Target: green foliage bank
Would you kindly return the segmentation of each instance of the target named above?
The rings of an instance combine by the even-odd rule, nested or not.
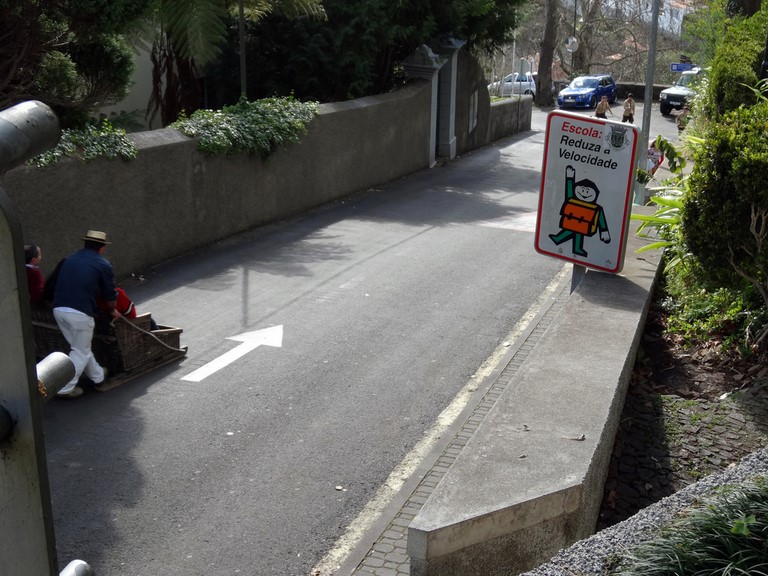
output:
[[[768,11],[765,7],[752,18],[736,18],[727,23],[727,32],[717,50],[709,77],[693,102],[694,120],[685,131],[682,138],[693,167],[689,175],[678,173],[658,190],[658,213],[647,219],[646,226],[655,227],[661,236],[656,245],[668,249],[668,265],[665,281],[666,296],[664,304],[669,313],[669,328],[695,340],[720,341],[724,352],[760,355],[764,350],[768,326],[768,138],[768,100],[760,93],[758,78],[768,26]]]
[[[232,155],[243,152],[256,154],[265,159],[279,146],[297,141],[319,109],[317,102],[300,102],[292,97],[284,98],[270,98],[252,102],[243,99],[235,105],[219,110],[199,110],[190,116],[179,120],[171,126],[186,135],[198,139],[198,149],[204,153]],[[93,124],[79,129],[65,129],[56,147],[30,160],[29,164],[40,167],[49,166],[64,157],[73,157],[87,161],[99,157],[128,160],[136,157],[137,149],[127,136],[125,130],[113,127],[107,120],[98,125]]]

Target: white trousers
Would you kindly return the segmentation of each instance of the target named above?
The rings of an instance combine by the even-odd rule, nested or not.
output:
[[[71,348],[69,356],[75,367],[75,374],[73,379],[59,391],[59,394],[67,393],[74,389],[83,372],[95,385],[104,381],[105,371],[98,363],[92,353],[91,346],[95,323],[93,318],[81,312],[67,308],[55,308],[52,312],[61,331]]]

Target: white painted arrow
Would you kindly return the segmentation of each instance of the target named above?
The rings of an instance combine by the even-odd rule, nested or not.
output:
[[[276,326],[230,337],[226,339],[242,342],[240,345],[208,363],[188,375],[180,379],[186,381],[199,382],[208,376],[225,367],[246,354],[262,345],[266,345],[276,347],[282,347],[283,325]]]

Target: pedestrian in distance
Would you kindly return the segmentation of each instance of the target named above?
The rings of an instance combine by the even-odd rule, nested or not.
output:
[[[634,123],[635,103],[632,93],[629,93],[623,103],[623,113],[622,122]]]
[[[24,246],[25,258],[25,266],[27,276],[30,304],[38,306],[44,302],[44,293],[45,279],[39,267],[42,257],[41,247],[33,243]]]
[[[686,127],[690,120],[690,110],[688,106],[684,105],[681,111],[676,118],[676,125],[679,132],[682,132]]]
[[[75,366],[75,374],[72,380],[59,391],[58,396],[68,398],[77,398],[83,394],[83,389],[77,385],[80,378],[83,374],[96,385],[104,383],[108,373],[95,359],[91,347],[95,324],[95,319],[98,314],[97,300],[101,299],[112,318],[120,318],[122,314],[115,308],[117,296],[112,265],[103,255],[109,243],[105,232],[90,229],[82,239],[84,243],[83,248],[70,255],[58,264],[53,291],[53,314],[59,328],[71,348],[69,356]]]
[[[649,147],[647,153],[647,161],[646,170],[653,176],[664,161],[664,156],[663,151],[656,146],[656,141],[653,141]]]
[[[610,113],[613,115],[610,104],[608,100],[607,96],[603,95],[597,105],[595,109],[595,116],[598,118],[607,119],[606,113]]]

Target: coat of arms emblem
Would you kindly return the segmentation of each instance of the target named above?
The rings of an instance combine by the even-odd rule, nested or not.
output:
[[[622,126],[610,125],[610,130],[605,134],[605,139],[612,148],[619,150],[624,148],[629,144],[629,140],[627,137],[628,128]]]

